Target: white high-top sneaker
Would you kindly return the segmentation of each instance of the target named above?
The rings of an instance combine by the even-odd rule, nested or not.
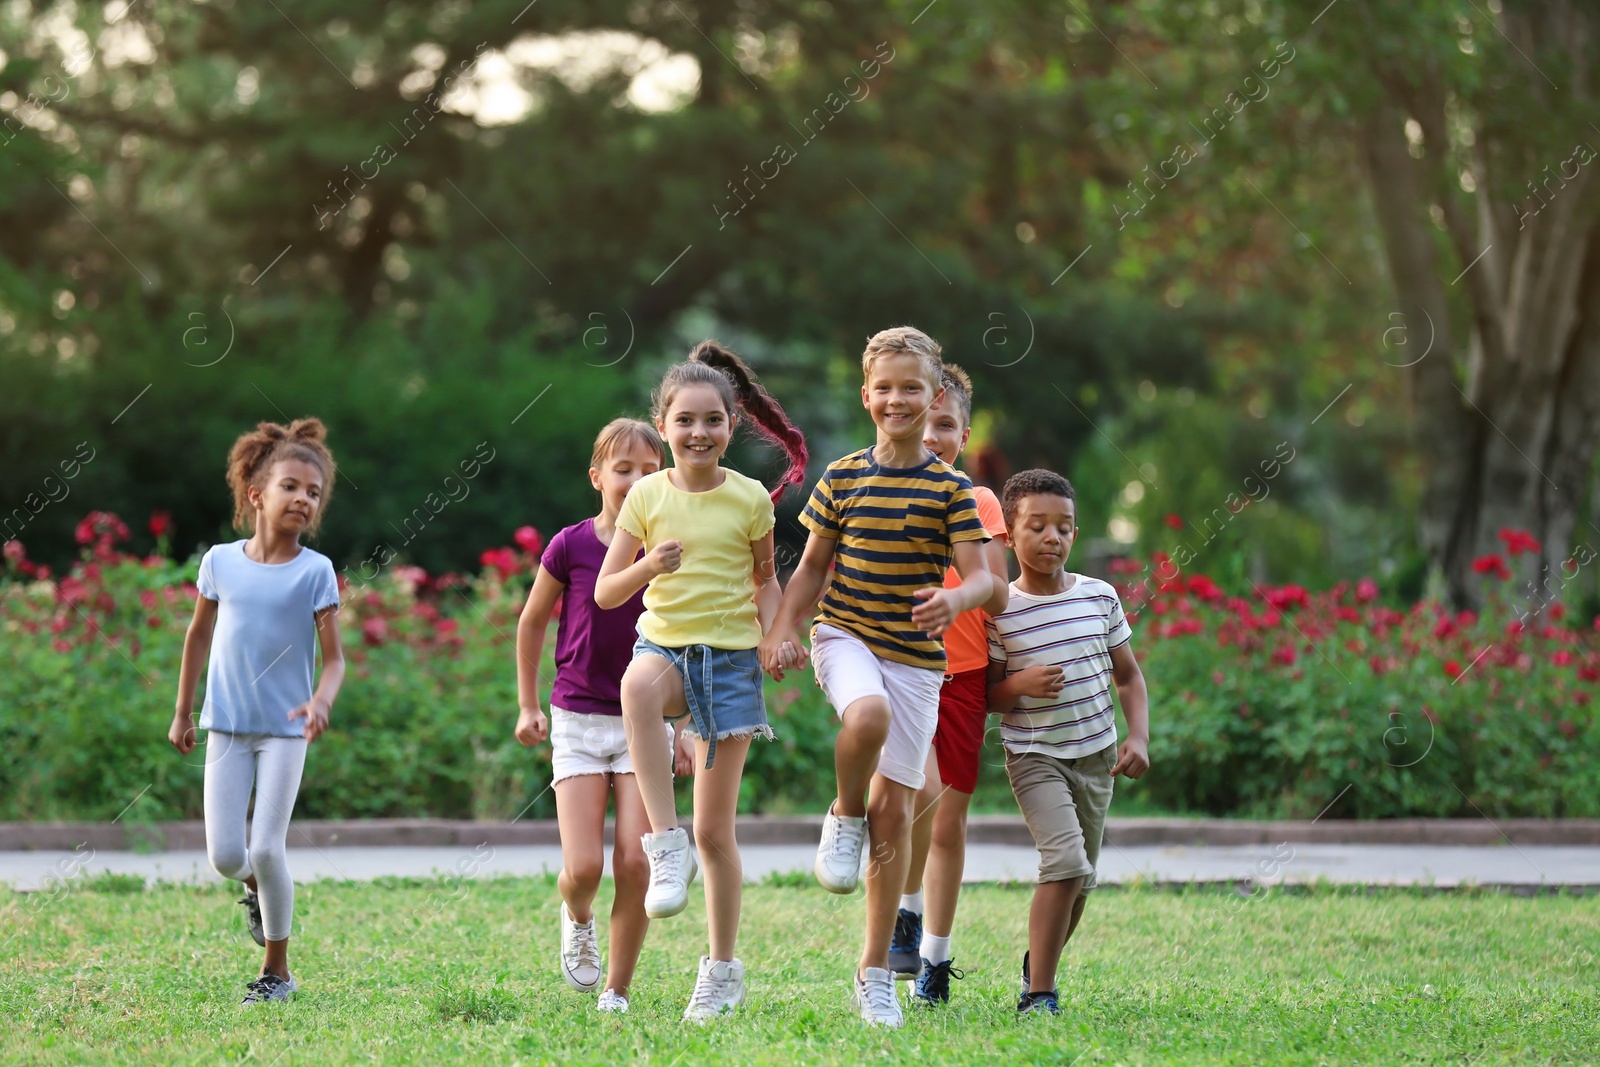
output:
[[[683,1016],[683,1021],[706,1022],[731,1012],[742,1003],[745,994],[744,967],[740,960],[724,961],[713,961],[708,957],[701,957],[696,984]]]
[[[645,900],[645,910],[648,917],[655,919],[673,916],[682,912],[687,904],[689,886],[696,876],[698,864],[685,831],[680,827],[671,830],[643,835],[642,841],[650,867],[650,878]]]

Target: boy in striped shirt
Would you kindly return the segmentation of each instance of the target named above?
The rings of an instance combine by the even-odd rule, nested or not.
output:
[[[980,519],[969,479],[927,450],[923,435],[930,408],[942,397],[940,346],[919,329],[898,327],[873,335],[864,354],[862,399],[877,428],[877,443],[828,465],[800,519],[810,532],[802,558],[791,577],[776,618],[761,645],[762,666],[778,680],[784,675],[783,646],[802,647],[795,628],[825,590],[810,647],[818,683],[842,720],[834,751],[839,792],[825,820],[815,868],[819,882],[832,893],[852,893],[858,884],[864,840],[871,837],[872,861],[868,867],[865,943],[854,981],[854,1000],[866,1022],[893,1027],[904,1023],[887,958],[910,861],[910,823],[914,796],[924,783],[946,663],[941,637],[961,612],[981,607],[993,613],[1005,608],[1007,588],[986,566],[982,545],[990,539]],[[962,580],[956,588],[944,587],[945,571],[953,563]]]
[[[986,622],[989,647],[989,712],[1001,714],[1008,778],[1041,857],[1039,880],[1030,911],[1028,949],[1023,958],[1023,993],[1017,1011],[1059,1013],[1056,974],[1059,960],[1082,915],[1088,891],[1095,887],[1095,869],[1115,775],[1140,778],[1148,768],[1148,699],[1145,682],[1131,648],[1131,633],[1115,590],[1108,583],[1064,569],[1077,533],[1074,493],[1069,481],[1054,472],[1034,469],[1015,474],[1003,488],[1002,509],[1020,573],[1005,609]],[[1130,731],[1119,752],[1111,691],[1114,686]]]

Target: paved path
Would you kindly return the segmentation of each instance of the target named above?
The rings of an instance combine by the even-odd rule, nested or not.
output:
[[[1140,879],[1163,884],[1255,880],[1269,884],[1326,881],[1339,884],[1456,886],[1468,884],[1536,887],[1562,885],[1600,886],[1600,847],[1541,845],[1458,846],[1299,844],[1269,845],[1107,845],[1101,855],[1099,880],[1103,884],[1124,884]],[[423,877],[533,875],[559,870],[560,852],[555,845],[484,845],[474,848],[462,846],[289,848],[289,864],[298,882],[329,879],[367,880],[385,876]],[[101,872],[136,873],[150,880],[218,882],[202,851],[136,852],[85,849],[77,851],[0,852],[0,880],[22,890],[38,889],[53,877],[93,876]],[[1038,856],[1030,847],[976,842],[969,847],[965,881],[1034,880]],[[750,844],[741,849],[747,880],[759,880],[774,872],[810,871],[815,847],[803,844]]]

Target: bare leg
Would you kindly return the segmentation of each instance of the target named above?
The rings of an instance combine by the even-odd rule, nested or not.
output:
[[[742,863],[735,836],[735,824],[740,782],[751,739],[726,738],[718,742],[717,761],[710,770],[704,768],[707,751],[707,741],[696,738],[696,760],[699,767],[694,780],[695,841],[704,869],[709,941],[709,957],[715,961],[734,960],[742,899]]]
[[[860,968],[876,967],[887,969],[889,948],[910,861],[910,822],[915,790],[874,773],[866,812],[871,851],[866,873],[866,931]]]
[[[287,951],[289,939],[276,940],[267,940],[262,975],[270,972],[285,980],[289,979],[289,970],[287,960]]]
[[[890,723],[890,709],[886,698],[873,696],[859,699],[846,707],[835,745],[836,772],[839,790],[833,810],[835,815],[858,818],[867,814],[866,800],[869,787],[873,784],[879,755],[887,737]],[[909,842],[899,848],[899,869],[904,870]],[[898,897],[903,882],[894,889]]]
[[[926,780],[923,788],[916,794],[911,827],[911,846],[910,865],[904,892],[911,895],[924,888],[924,875],[933,834],[934,813],[938,810],[941,796],[946,787],[942,784],[938,771],[936,754],[930,749],[926,769]]]
[[[968,809],[972,795],[947,788],[932,819],[931,842],[926,871],[925,930],[936,937],[948,937],[951,933],[959,896],[964,866]]]
[[[603,829],[611,788],[606,774],[585,774],[566,778],[554,786],[563,865],[557,881],[558,889],[574,922],[584,925],[593,919],[592,903],[603,875]]]
[[[1086,876],[1080,876],[1066,880],[1039,884],[1033,897],[1029,921],[1030,992],[1055,991],[1058,965],[1068,937],[1081,913],[1080,892]]]
[[[639,838],[649,830],[649,823],[634,775],[619,774],[612,777],[616,799],[616,820],[613,853],[614,900],[611,915],[608,972],[605,987],[626,996],[649,925],[643,904],[649,876],[648,863]]]
[[[666,719],[681,716],[687,708],[682,675],[670,662],[658,655],[646,654],[634,659],[625,673],[621,685],[621,700],[630,756],[635,769],[636,782],[648,816],[651,831],[658,832],[674,829],[678,825],[673,787],[671,750],[661,743]]]

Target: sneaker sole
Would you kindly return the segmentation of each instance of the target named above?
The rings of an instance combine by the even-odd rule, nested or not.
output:
[[[595,982],[591,985],[585,985],[578,982],[574,977],[572,973],[563,966],[563,975],[570,987],[579,992],[584,993],[592,993],[598,990],[603,980],[603,971],[601,978],[597,978]]]
[[[813,872],[818,882],[825,890],[838,895],[848,895],[855,892],[860,883],[859,876],[845,883],[831,882],[820,857],[814,864]]]
[[[920,959],[912,970],[903,969],[906,965],[903,961],[898,966],[891,955],[889,969],[897,981],[913,981],[921,975]]]

